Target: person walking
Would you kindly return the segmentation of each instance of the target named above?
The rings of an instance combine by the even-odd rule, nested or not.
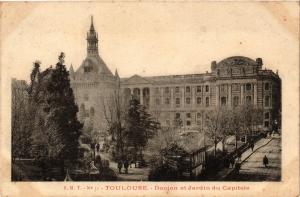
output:
[[[230,162],[232,168],[234,168],[235,160],[233,157],[231,157]]]
[[[241,162],[239,159],[235,164],[235,174],[238,175],[239,175],[239,173],[241,166]]]
[[[265,155],[263,159],[263,164],[266,168],[269,162],[267,156]]]
[[[128,174],[128,170],[129,164],[128,160],[126,159],[124,163],[125,173],[126,174]]]
[[[119,172],[121,175],[122,172],[121,171],[123,164],[121,160],[119,160],[118,165]]]
[[[251,143],[251,149],[253,153],[254,147],[254,143]]]
[[[100,150],[100,146],[98,142],[96,145],[96,149],[98,153]]]

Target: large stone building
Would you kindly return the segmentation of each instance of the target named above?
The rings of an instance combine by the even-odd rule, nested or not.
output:
[[[186,128],[203,128],[204,123],[203,118],[204,114],[210,110],[214,110],[221,106],[225,106],[229,108],[246,104],[252,104],[253,108],[261,109],[261,120],[258,125],[266,129],[271,129],[275,122],[280,123],[281,103],[281,80],[278,75],[271,70],[263,69],[263,62],[261,58],[254,60],[246,57],[236,56],[227,58],[219,62],[213,61],[211,64],[211,72],[200,74],[176,75],[145,77],[137,75],[127,78],[119,78],[118,73],[113,75],[98,53],[98,36],[95,30],[92,22],[90,29],[87,35],[87,56],[79,68],[74,72],[72,66],[70,69],[71,83],[74,90],[76,101],[84,118],[94,118],[94,128],[101,130],[105,129],[105,123],[103,111],[103,104],[105,100],[110,98],[113,91],[120,86],[123,96],[127,98],[132,95],[139,99],[141,104],[146,106],[152,114],[164,126],[173,126],[174,120],[180,118],[182,121],[182,126]]]

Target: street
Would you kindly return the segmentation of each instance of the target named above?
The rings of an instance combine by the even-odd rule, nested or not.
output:
[[[280,181],[281,177],[281,137],[274,137],[270,142],[254,151],[246,160],[242,163],[239,175],[231,175],[225,179],[231,181]],[[265,155],[267,156],[269,163],[266,168],[263,164],[263,158]]]
[[[135,168],[133,163],[131,169],[129,166],[128,170],[128,174],[125,174],[124,170],[124,166],[122,169],[122,173],[119,173],[118,170],[117,163],[111,160],[110,159],[109,164],[111,169],[114,170],[118,177],[118,181],[147,181],[148,179],[148,174],[150,169],[146,167],[142,168]],[[102,159],[106,159],[109,160],[109,156],[107,154],[103,153],[100,154],[100,155]]]

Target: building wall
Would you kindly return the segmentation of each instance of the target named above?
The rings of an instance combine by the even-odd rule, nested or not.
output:
[[[121,87],[124,89],[129,89],[134,96],[133,88],[141,91],[146,88],[149,88],[150,92],[149,110],[156,119],[160,121],[163,126],[170,126],[174,125],[174,121],[176,114],[180,114],[180,118],[183,122],[183,126],[187,128],[203,128],[203,116],[211,110],[216,110],[216,108],[225,104],[226,107],[233,108],[236,104],[240,105],[244,105],[249,102],[257,109],[261,109],[262,113],[260,116],[260,120],[257,126],[268,130],[272,129],[273,121],[279,121],[279,117],[281,106],[281,81],[278,75],[270,70],[262,70],[262,60],[259,58],[255,61],[245,57],[236,56],[228,58],[218,63],[212,61],[212,72],[199,75],[185,75],[171,76],[149,77],[135,77],[122,80]],[[142,96],[137,94],[138,99],[143,100]],[[142,79],[148,80],[147,84]]]

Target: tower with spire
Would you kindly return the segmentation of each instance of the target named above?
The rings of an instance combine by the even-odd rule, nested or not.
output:
[[[118,74],[114,75],[99,54],[98,47],[98,35],[95,29],[94,25],[93,16],[91,16],[89,30],[88,30],[86,39],[87,41],[87,54],[79,67],[74,71],[72,64],[70,67],[70,80],[73,90],[76,102],[78,104],[79,110],[78,117],[81,122],[85,124],[90,124],[91,127],[96,131],[102,132],[107,130],[107,123],[104,116],[104,111],[103,104],[110,103],[109,98],[113,95],[115,91],[119,86],[120,80]]]
[[[93,16],[91,16],[91,22],[90,29],[87,33],[87,56],[91,56],[98,55],[98,35],[96,31],[95,30],[93,22]]]

